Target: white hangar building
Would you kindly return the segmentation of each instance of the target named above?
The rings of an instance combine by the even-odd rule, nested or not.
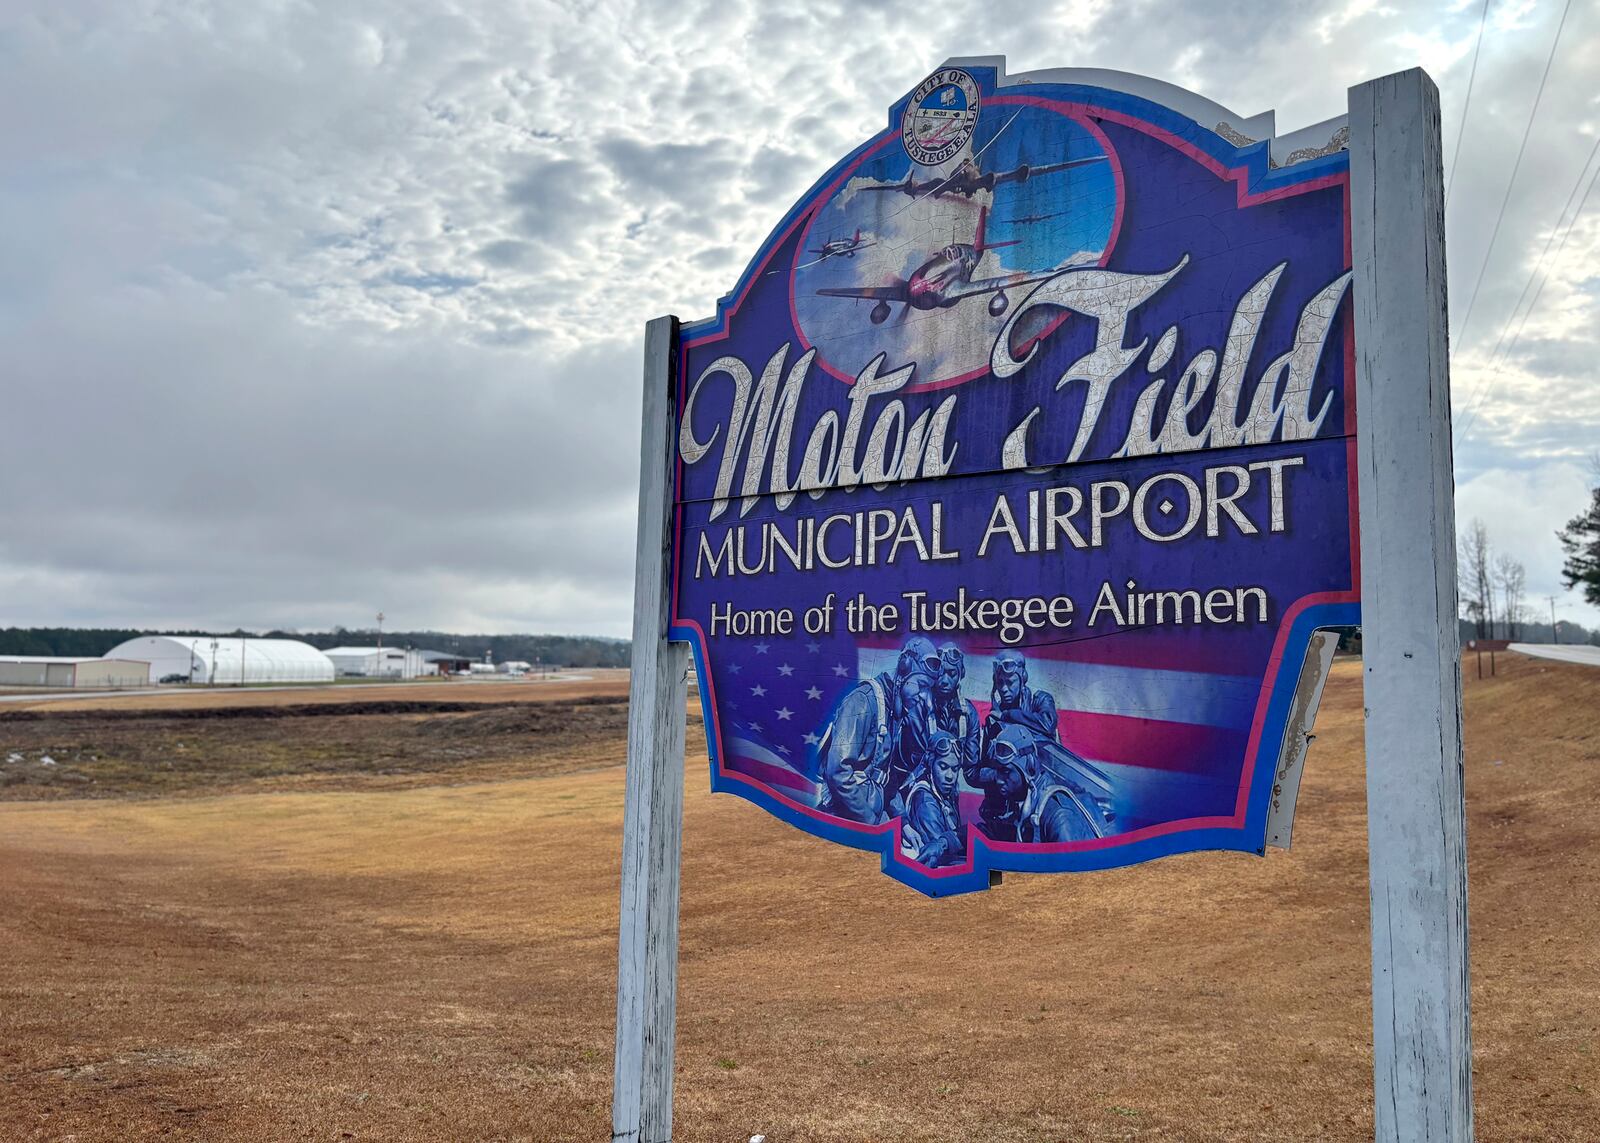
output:
[[[345,677],[387,677],[410,679],[426,673],[437,673],[436,669],[428,670],[424,661],[422,652],[395,647],[357,646],[340,646],[323,652],[333,663],[338,675]]]
[[[248,683],[331,682],[336,675],[332,660],[309,644],[294,640],[199,636],[146,636],[129,640],[108,651],[105,657],[149,662],[151,682],[179,681],[174,675],[194,684],[238,685]]]

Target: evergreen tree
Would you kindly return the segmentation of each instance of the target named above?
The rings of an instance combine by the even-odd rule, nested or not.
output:
[[[1557,535],[1566,554],[1563,569],[1564,585],[1569,589],[1581,586],[1584,598],[1588,603],[1600,605],[1600,484],[1592,490],[1591,501],[1587,510],[1572,519]]]

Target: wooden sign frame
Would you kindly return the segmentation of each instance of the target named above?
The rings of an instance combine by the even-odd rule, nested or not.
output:
[[[1438,91],[1424,72],[1417,68],[1353,87],[1348,106],[1357,370],[1361,568],[1371,904],[1375,1135],[1382,1143],[1468,1141],[1473,1135],[1460,678],[1444,246],[1444,210]],[[664,316],[647,325],[631,699],[623,849],[612,1138],[627,1143],[670,1143],[688,651],[685,644],[667,640],[672,482],[678,401],[678,320]]]

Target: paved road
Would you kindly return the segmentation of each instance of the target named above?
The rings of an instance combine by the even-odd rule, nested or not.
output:
[[[55,691],[43,691],[0,695],[0,703],[30,703],[92,698],[130,697],[154,695],[179,692],[170,690],[141,689],[111,692],[88,689],[74,689]]]
[[[1510,650],[1536,657],[1591,666],[1600,667],[1600,648],[1592,645],[1570,644],[1539,644],[1511,643]]]

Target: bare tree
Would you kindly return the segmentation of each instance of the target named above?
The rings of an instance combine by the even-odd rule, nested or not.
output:
[[[1493,552],[1486,527],[1480,519],[1474,518],[1461,538],[1458,547],[1458,590],[1468,617],[1474,621],[1477,638],[1492,638],[1494,625]]]
[[[1524,566],[1508,554],[1500,554],[1494,561],[1494,579],[1501,595],[1501,613],[1504,619],[1507,638],[1515,640],[1521,636],[1520,626],[1525,616],[1524,596],[1526,575]]]

